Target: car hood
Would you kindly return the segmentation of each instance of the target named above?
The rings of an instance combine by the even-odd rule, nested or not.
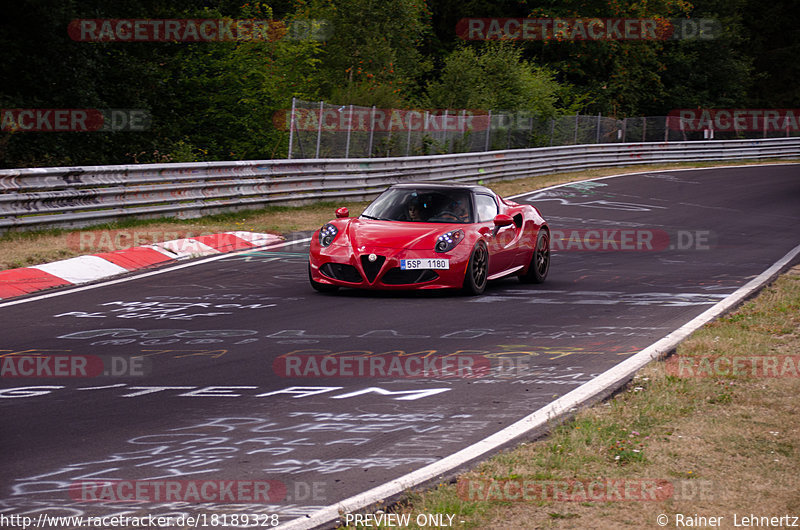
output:
[[[425,223],[390,221],[368,220],[355,218],[349,220],[343,229],[337,244],[352,246],[355,251],[362,252],[361,248],[367,249],[374,248],[409,249],[417,250],[426,249],[433,250],[438,237],[448,231],[465,227],[461,224],[435,223]]]

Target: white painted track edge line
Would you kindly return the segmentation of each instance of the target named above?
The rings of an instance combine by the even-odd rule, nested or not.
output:
[[[249,252],[268,250],[310,241],[310,237],[302,239],[277,243],[259,247],[254,247],[234,252],[217,254],[201,259],[166,267],[153,271],[138,274],[134,273],[134,275],[89,285],[78,286],[18,300],[12,300],[5,302],[0,302],[0,308],[68,294],[72,293],[116,284],[165,273],[184,268],[214,261],[237,255],[245,254]]]
[[[741,302],[768,282],[796,257],[800,254],[799,244],[769,268],[713,306],[659,340],[598,376],[517,422],[441,460],[379,486],[319,510],[305,517],[294,519],[278,527],[284,529],[312,529],[332,522],[339,517],[339,513],[353,512],[403,492],[407,489],[432,479],[498,448],[525,433],[542,426],[625,380],[650,362],[665,355],[692,333],[708,322],[716,318]]]

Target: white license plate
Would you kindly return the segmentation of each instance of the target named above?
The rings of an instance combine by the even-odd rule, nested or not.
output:
[[[407,259],[401,260],[401,269],[404,270],[427,269],[431,269],[444,270],[449,269],[449,259],[429,258],[423,258],[421,259]]]

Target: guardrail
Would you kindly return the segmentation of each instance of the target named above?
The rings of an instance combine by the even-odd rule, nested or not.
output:
[[[800,158],[800,138],[623,144],[603,144],[416,157],[349,159],[280,160],[44,168],[0,170],[0,231],[87,226],[131,217],[142,218],[172,217],[193,218],[208,214],[263,207],[274,204],[295,204],[323,199],[366,199],[374,196],[390,184],[406,180],[455,180],[468,182],[505,180],[580,169],[660,163],[752,159]]]

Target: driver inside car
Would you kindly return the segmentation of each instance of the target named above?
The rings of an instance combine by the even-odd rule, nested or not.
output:
[[[465,198],[460,198],[456,200],[453,200],[443,213],[447,215],[452,215],[457,221],[462,222],[469,222],[470,217],[469,212]]]

